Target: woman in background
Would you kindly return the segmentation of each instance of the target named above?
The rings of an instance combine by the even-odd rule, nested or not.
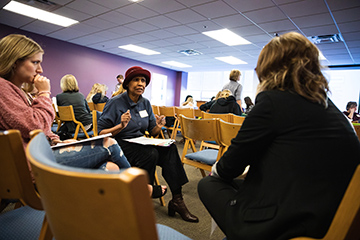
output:
[[[227,89],[231,91],[232,94],[235,98],[240,107],[241,112],[242,110],[241,105],[241,101],[242,85],[239,83],[238,82],[240,79],[241,73],[239,70],[235,69],[234,69],[230,71],[229,79],[230,81],[226,84],[223,86],[222,90],[223,90]]]
[[[92,98],[92,100],[95,104],[100,103],[106,103],[109,99],[106,95],[106,93],[108,89],[108,87],[106,85],[102,84],[100,84],[95,95]]]
[[[185,103],[184,101],[181,105],[182,108],[194,108],[196,105],[192,96],[191,95],[187,95],[185,99]]]
[[[79,91],[78,83],[75,77],[71,74],[67,74],[61,78],[60,84],[61,90],[62,88],[63,93],[57,95],[56,98],[58,106],[68,106],[72,104],[76,120],[81,122],[84,126],[85,130],[91,129],[92,125],[92,116],[88,105],[86,100],[83,95]],[[75,132],[75,124],[72,122],[66,122],[60,129],[59,131],[72,133]]]
[[[343,113],[350,121],[357,122],[360,120],[360,115],[356,112],[357,108],[357,103],[352,101],[351,101],[347,103],[346,109]]]
[[[92,102],[92,99],[93,97],[97,92],[100,85],[100,83],[97,83],[93,84],[92,88],[86,98],[87,103],[88,102]]]
[[[305,37],[298,33],[292,32],[274,38],[261,50],[256,69],[260,82],[255,105],[244,121],[240,130],[228,149],[218,162],[213,166],[211,175],[199,181],[198,190],[200,198],[218,225],[229,240],[234,239],[260,240],[264,239],[283,240],[301,236],[321,239],[326,233],[352,176],[360,161],[356,156],[360,156],[360,143],[350,123],[327,96],[328,83],[321,71],[319,59],[319,49]],[[244,180],[237,179],[249,164],[250,168]]]
[[[230,90],[226,89],[222,91],[219,97],[211,107],[209,111],[209,113],[232,113],[240,116],[242,112],[241,113],[240,107],[236,101],[234,96],[232,95]]]
[[[246,105],[245,114],[248,114],[254,106],[254,105],[250,97],[249,98],[248,96],[244,98],[245,103]]]

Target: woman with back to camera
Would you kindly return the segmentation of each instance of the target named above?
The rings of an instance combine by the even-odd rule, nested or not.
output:
[[[351,178],[360,160],[354,156],[360,156],[360,143],[350,123],[327,96],[328,83],[321,72],[318,49],[305,37],[298,33],[291,32],[278,37],[273,38],[261,51],[256,68],[256,72],[260,81],[254,107],[247,116],[240,130],[227,151],[213,167],[211,175],[199,181],[198,190],[200,198],[216,222],[229,240],[236,239],[258,240],[265,239],[280,240],[303,236],[317,238],[322,238],[326,233]],[[244,180],[237,179],[249,164],[250,168]]]
[[[240,107],[241,112],[242,110],[241,105],[241,101],[242,85],[238,82],[240,79],[241,74],[240,70],[234,69],[230,71],[229,78],[229,82],[223,86],[222,90],[223,90],[227,89],[231,91],[232,94],[235,98]]]
[[[60,82],[60,86],[63,92],[57,95],[56,94],[57,106],[67,106],[72,105],[73,107],[75,118],[76,120],[81,122],[84,126],[85,130],[91,129],[92,125],[92,117],[90,109],[86,100],[83,94],[79,92],[78,83],[74,75],[70,74],[66,74],[66,75],[62,77]],[[71,122],[66,122],[60,129],[59,131],[64,132],[68,132],[72,133],[75,132],[76,127],[75,123]]]
[[[242,112],[241,113],[240,107],[236,101],[234,96],[232,95],[230,90],[226,89],[222,91],[219,97],[211,107],[209,111],[209,113],[232,113],[240,116]]]
[[[138,66],[130,67],[126,72],[123,86],[127,91],[117,96],[112,98],[108,101],[98,122],[98,129],[100,134],[112,133],[112,135],[119,143],[131,165],[137,167],[144,169],[148,172],[150,185],[154,182],[154,176],[157,164],[162,167],[162,174],[172,193],[172,198],[168,205],[168,212],[169,216],[174,216],[177,211],[185,221],[194,222],[199,222],[198,218],[189,212],[183,199],[182,192],[182,185],[188,182],[188,179],[179,156],[176,145],[172,144],[168,147],[148,145],[143,145],[126,141],[123,139],[129,139],[144,136],[146,130],[153,136],[157,136],[165,124],[165,116],[154,115],[149,100],[142,96],[146,87],[150,83],[151,75],[149,71]]]

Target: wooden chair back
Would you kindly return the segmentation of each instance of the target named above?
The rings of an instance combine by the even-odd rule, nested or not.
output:
[[[347,240],[360,239],[360,165],[358,165],[350,182],[339,206],[333,219],[328,231],[322,240]],[[302,237],[298,237],[291,240],[315,240],[314,238]]]
[[[153,240],[158,239],[152,202],[147,187],[148,178],[146,171],[136,168],[130,168],[122,172],[106,172],[99,170],[74,168],[58,164],[54,159],[52,152],[44,134],[40,133],[33,138],[27,147],[27,151],[46,213],[49,224],[56,240],[89,239],[114,239]]]
[[[152,104],[152,109],[154,114],[160,115],[159,106],[153,105]]]
[[[175,112],[175,107],[173,106],[159,106],[159,111],[160,115],[164,115],[166,117],[176,117]],[[175,125],[172,126],[164,126],[164,127],[167,131],[169,138],[176,139],[172,137],[177,134],[173,134],[175,127]],[[175,122],[173,123],[175,124]]]
[[[98,104],[94,104],[94,110],[101,112],[103,112],[104,106],[105,108],[106,103],[96,103]]]
[[[202,111],[199,109],[194,109],[194,113],[196,118],[202,118]]]
[[[95,104],[92,102],[87,102],[89,107],[90,111],[97,110],[95,108]]]
[[[221,119],[218,121],[219,127],[219,134],[220,150],[220,154],[221,156],[225,153],[227,149],[231,144],[231,140],[236,137],[241,127],[241,124],[238,124],[226,122]]]
[[[245,118],[246,117],[235,115],[236,114],[231,114],[233,115],[232,118],[232,123],[241,124],[244,122]]]
[[[202,112],[202,118],[205,119],[218,118],[223,120],[227,122],[232,122],[233,120],[232,116],[234,115],[230,113],[222,114],[214,113]]]
[[[32,209],[26,209],[24,206],[17,210],[21,211],[24,210],[26,219],[33,221],[30,216],[38,215],[38,211],[31,211],[34,209],[43,210],[43,206],[39,195],[34,186],[29,168],[30,166],[27,160],[22,142],[21,134],[19,130],[9,130],[5,131],[0,131],[0,144],[1,148],[0,161],[0,199],[19,199],[22,205],[31,207]],[[40,235],[39,239],[51,239],[52,236],[46,220],[43,215],[39,217],[44,221],[41,230],[37,233]],[[21,224],[25,224],[29,227],[28,223],[22,222],[24,218],[16,224],[19,228],[26,227]],[[8,222],[1,222],[2,227],[15,219],[8,219]]]
[[[61,123],[66,122],[74,122],[76,125],[76,127],[74,135],[74,139],[77,139],[80,129],[81,128],[86,138],[90,138],[89,134],[88,134],[83,125],[81,122],[76,120],[72,105],[68,105],[70,106],[58,106],[59,120],[60,118]],[[58,129],[59,131],[60,126],[60,124]]]
[[[195,113],[193,108],[187,108],[175,107],[176,120],[175,121],[174,125],[174,129],[172,137],[172,139],[175,139],[176,137],[177,132],[179,131],[181,132],[180,122],[179,117],[181,114],[186,117],[193,118],[195,118]]]
[[[187,152],[190,146],[193,152],[199,151],[195,148],[194,142],[195,140],[206,141],[214,141],[218,144],[220,144],[218,137],[218,125],[217,123],[218,119],[200,119],[190,118],[180,115],[180,122],[183,135],[185,139],[185,142],[181,159],[183,163],[199,168],[204,178],[205,174],[206,175],[204,171],[211,171],[212,165],[205,164],[197,161],[192,160],[186,157]],[[199,150],[200,151],[204,150],[202,143]],[[217,160],[219,159],[217,156]]]

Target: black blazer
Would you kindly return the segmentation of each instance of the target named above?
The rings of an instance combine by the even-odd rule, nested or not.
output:
[[[255,105],[245,120],[241,129],[229,148],[217,164],[217,169],[219,176],[229,181],[241,174],[248,164],[250,169],[242,187],[236,197],[231,200],[227,212],[227,239],[273,239],[287,239],[298,236],[307,236],[320,238],[326,233],[328,228],[357,165],[360,161],[360,143],[351,125],[344,115],[328,100],[328,108],[316,103],[311,102],[296,94],[282,91],[266,91],[258,94]]]

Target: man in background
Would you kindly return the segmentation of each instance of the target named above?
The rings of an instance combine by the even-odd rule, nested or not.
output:
[[[123,75],[119,75],[115,78],[117,78],[118,83],[115,87],[115,92],[117,92],[122,84],[124,80],[124,79]]]

